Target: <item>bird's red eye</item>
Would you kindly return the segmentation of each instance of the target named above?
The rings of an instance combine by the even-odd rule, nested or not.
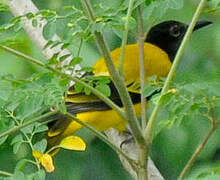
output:
[[[171,27],[169,31],[170,31],[170,35],[174,37],[177,37],[181,35],[181,33],[180,28],[176,25],[172,26]]]

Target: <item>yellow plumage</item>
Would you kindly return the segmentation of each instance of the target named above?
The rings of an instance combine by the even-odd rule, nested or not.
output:
[[[82,121],[87,123],[91,125],[100,131],[103,131],[113,127],[121,131],[125,130],[126,124],[125,120],[120,117],[114,110],[104,110],[102,111],[92,111],[84,112],[76,114],[76,117]],[[162,50],[156,46],[149,43],[144,43],[145,63],[145,72],[146,78],[155,75],[157,75],[161,77],[165,77],[168,73],[171,67],[171,63],[167,54]],[[127,85],[132,83],[132,85],[127,89],[131,92],[139,93],[140,82],[139,62],[139,53],[138,44],[131,44],[126,46],[125,50],[124,69],[124,78]],[[68,122],[68,125],[65,125],[65,128],[51,128],[48,133],[48,136],[51,137],[59,136],[58,139],[61,139],[65,137],[73,134],[82,127],[81,125],[76,122],[72,120]],[[68,96],[65,102],[78,103],[83,103],[88,102],[101,101],[93,95],[88,96],[80,94],[74,94],[74,96]],[[97,62],[94,66],[94,74],[98,76],[99,75],[110,76],[105,65],[103,57],[97,61]],[[112,57],[115,65],[118,66],[120,55],[121,48],[117,48],[110,53]],[[138,117],[141,113],[141,106],[139,102],[133,106]]]
[[[154,75],[157,75],[161,77],[165,77],[168,73],[170,69],[171,65],[171,63],[167,54],[167,53],[162,50],[156,46],[152,44],[148,43],[144,43],[144,53],[145,73],[146,79]],[[134,83],[133,86],[132,86],[127,89],[131,92],[135,92],[139,93],[140,92],[136,89],[140,87],[140,76],[139,55],[139,51],[138,44],[131,44],[126,46],[125,50],[124,61],[124,78],[127,85],[133,83]],[[99,75],[109,76],[109,74],[103,58],[100,58],[94,66],[94,74]],[[118,67],[120,56],[121,48],[114,49],[111,53],[112,58],[116,67]]]

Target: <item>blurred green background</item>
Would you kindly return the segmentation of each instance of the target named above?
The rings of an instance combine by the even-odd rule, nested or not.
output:
[[[119,180],[124,179],[128,180],[132,178],[124,171],[116,154],[106,145],[94,137],[88,132],[83,130],[79,133],[87,138],[88,150],[82,153],[62,150],[55,158],[56,170],[53,174],[47,174],[47,180],[85,180],[89,179],[96,180]],[[179,82],[215,81],[219,81],[220,77],[220,11],[212,14],[203,14],[200,19],[213,21],[213,25],[205,28],[193,34],[192,38],[186,48],[177,72],[176,81]],[[208,130],[209,126],[209,121],[199,118],[197,119],[188,119],[188,121],[180,126],[175,126],[162,130],[155,139],[153,143],[152,157],[164,177],[169,180],[175,180],[194,150],[197,145]],[[188,177],[193,179],[202,170],[220,166],[220,130],[217,130],[208,143],[196,162]],[[31,64],[27,63],[16,57],[2,51],[0,51],[0,75],[12,74],[20,78],[27,78],[32,74],[42,70]],[[39,59],[44,59],[41,53],[36,47],[28,38],[24,32],[20,32],[15,34],[5,33],[0,36],[0,41],[8,40],[16,42],[10,46],[20,51]],[[13,155],[11,146],[7,143],[0,147],[0,170],[12,172],[17,160],[29,153],[27,148],[22,148],[17,155]],[[195,10],[198,1],[186,0],[184,6],[181,10],[169,10],[166,14],[160,21],[167,20],[176,20],[184,22],[189,22]],[[60,0],[33,0],[39,9],[53,9],[61,12],[64,5],[70,5],[77,2],[73,0],[68,0],[64,1]],[[84,64],[89,65],[93,64],[100,56],[96,48],[93,43],[84,44],[80,55],[87,60]],[[112,50],[120,45],[120,39],[112,33],[108,31],[107,41]],[[0,25],[6,22],[12,17],[7,13],[0,13]],[[64,37],[61,30],[59,36]],[[158,117],[163,119],[163,114]],[[75,52],[74,46],[71,50]],[[213,177],[213,179],[218,179],[218,177]]]

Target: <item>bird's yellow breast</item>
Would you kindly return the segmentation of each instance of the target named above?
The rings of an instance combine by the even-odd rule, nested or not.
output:
[[[166,77],[171,67],[171,63],[167,53],[158,47],[152,44],[148,43],[144,43],[144,57],[145,75],[146,79],[151,76],[156,75],[160,77]],[[131,45],[126,45],[125,51],[124,62],[124,77],[126,84],[134,83],[134,86],[139,86],[140,78],[139,54],[139,51],[138,44],[129,44]],[[99,75],[109,76],[109,74],[103,58],[100,58],[94,66],[94,74]],[[119,63],[120,58],[121,48],[118,48],[110,52],[114,63],[117,68]]]

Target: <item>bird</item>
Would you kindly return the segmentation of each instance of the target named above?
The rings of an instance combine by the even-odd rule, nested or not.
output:
[[[178,49],[189,26],[189,24],[180,22],[179,21],[169,20],[160,23],[152,27],[148,33],[144,43],[144,59],[145,77],[146,79],[154,75],[161,77],[165,77],[168,75]],[[74,84],[68,92],[65,101],[68,112],[74,115],[83,122],[87,123],[95,128],[99,131],[104,131],[110,128],[114,128],[120,131],[126,130],[126,121],[116,113],[117,112],[110,107],[104,102],[92,94],[86,96],[83,92],[78,93],[74,91]],[[140,82],[139,51],[137,42],[133,44],[127,44],[125,48],[123,71],[124,80],[133,103],[134,110],[137,116],[141,115]],[[80,129],[82,128],[82,125],[71,119],[63,115],[56,115],[56,120],[49,124],[49,129],[47,133],[48,146],[57,145],[64,138],[72,135]],[[124,108],[116,88],[111,81],[110,75],[104,61],[104,58],[100,58],[93,66],[93,71],[91,75],[96,76],[104,76],[110,78],[109,86],[111,90],[111,94],[109,98],[120,107]],[[121,47],[111,51],[111,55],[115,66],[118,67],[120,59]],[[211,24],[213,22],[205,20],[206,21],[198,21],[193,30],[194,31]],[[157,92],[155,92],[147,97],[147,102]]]

